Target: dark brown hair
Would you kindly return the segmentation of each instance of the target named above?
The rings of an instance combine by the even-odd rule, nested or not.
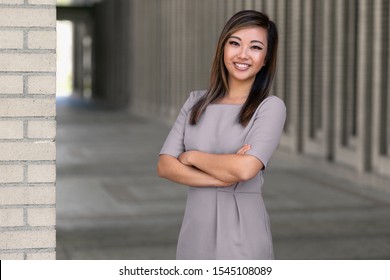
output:
[[[267,30],[267,39],[268,45],[265,60],[265,64],[257,74],[248,97],[239,114],[238,119],[239,123],[246,126],[260,104],[269,94],[273,79],[275,74],[278,39],[277,29],[275,23],[269,19],[267,15],[257,11],[251,10],[243,10],[233,15],[226,24],[222,31],[217,44],[211,71],[210,84],[209,88],[204,96],[193,106],[190,118],[190,124],[195,125],[206,108],[209,104],[214,103],[223,98],[228,91],[228,72],[224,63],[224,48],[229,37],[238,30],[250,27],[261,27]]]

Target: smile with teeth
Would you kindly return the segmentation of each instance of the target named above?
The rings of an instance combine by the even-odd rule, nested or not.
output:
[[[238,69],[243,70],[248,69],[250,65],[249,64],[241,63],[234,63],[234,64]]]

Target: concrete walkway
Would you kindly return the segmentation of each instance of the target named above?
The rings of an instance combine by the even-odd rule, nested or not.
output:
[[[185,205],[186,188],[156,177],[156,164],[159,150],[170,128],[160,123],[102,107],[77,101],[59,100],[58,105],[57,167],[57,259],[174,259],[177,239]],[[390,259],[390,194],[338,178],[297,163],[297,159],[278,151],[273,158],[265,177],[265,189],[264,198],[270,214],[274,241],[276,259]]]

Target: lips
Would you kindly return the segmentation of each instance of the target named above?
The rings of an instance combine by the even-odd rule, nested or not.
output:
[[[235,67],[240,70],[245,70],[249,68],[250,66],[249,64],[241,63],[234,63]]]

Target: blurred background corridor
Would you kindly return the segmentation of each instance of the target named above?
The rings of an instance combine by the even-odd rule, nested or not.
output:
[[[390,51],[390,3],[386,0],[347,0],[343,1],[283,0],[57,0],[57,259],[174,259],[177,240],[186,198],[186,188],[158,178],[156,172],[158,153],[180,108],[190,91],[207,87],[213,53],[220,32],[227,19],[237,11],[244,9],[254,9],[265,12],[276,22],[279,33],[278,66],[272,93],[285,101],[288,115],[282,140],[266,174],[264,198],[270,213],[276,259],[390,259]]]

